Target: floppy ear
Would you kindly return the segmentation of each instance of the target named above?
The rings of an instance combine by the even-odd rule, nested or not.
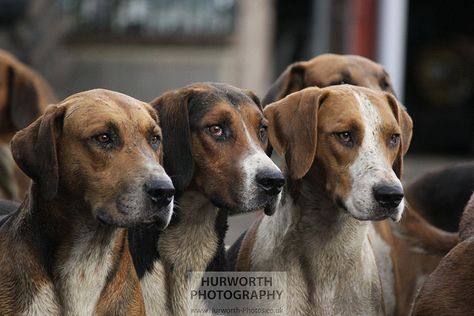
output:
[[[242,89],[243,93],[250,97],[251,100],[261,109],[262,109],[261,102],[259,98],[253,91],[245,89]]]
[[[64,106],[60,107],[54,105],[49,107],[47,111],[38,119],[26,128],[16,133],[11,142],[11,147],[13,158],[22,171],[33,180],[38,187],[42,196],[47,200],[51,200],[56,196],[58,188],[58,167],[57,144],[62,128],[63,121],[66,108]]]
[[[188,103],[191,91],[186,91],[180,90],[176,92],[168,92],[151,102],[151,105],[157,110],[160,120],[163,137],[164,169],[171,178],[176,189],[180,191],[184,190],[191,182],[194,172],[194,162],[191,147],[191,137],[189,121],[189,112]]]
[[[396,98],[390,93],[386,93],[387,98],[390,105],[395,115],[399,125],[401,129],[400,142],[401,142],[399,151],[393,165],[393,168],[398,178],[401,178],[403,171],[403,156],[407,153],[408,149],[411,142],[413,125],[412,121],[405,108],[402,104],[398,102]]]
[[[294,92],[301,90],[306,87],[304,80],[305,70],[305,62],[297,62],[288,66],[286,69],[278,78],[273,84],[265,96],[262,100],[263,107],[273,102],[277,101]]]
[[[26,71],[10,66],[8,69],[9,95],[8,104],[11,121],[16,130],[22,129],[29,125],[33,121],[41,114],[40,101],[36,86],[33,80]]]
[[[267,106],[264,110],[264,114],[270,122],[269,127],[269,138],[271,143],[279,154],[285,157],[288,175],[294,180],[301,179],[309,170],[315,158],[317,142],[317,126],[319,105],[323,102],[324,98],[321,89],[313,87],[291,94],[283,99]]]

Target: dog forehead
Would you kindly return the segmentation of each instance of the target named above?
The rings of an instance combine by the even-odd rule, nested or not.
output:
[[[356,97],[353,90],[349,89],[340,89],[341,86],[332,86],[329,88],[322,89],[328,92],[319,110],[318,121],[322,127],[326,126],[331,129],[334,127],[333,124],[338,123],[342,124],[347,123],[362,122],[362,116],[361,109],[359,105],[359,101]]]
[[[380,120],[381,124],[387,125],[394,125],[392,126],[399,125],[397,119],[394,112],[389,103],[387,96],[385,92],[362,88],[361,92],[371,106],[376,110]]]
[[[134,124],[149,124],[153,119],[150,113],[151,109],[146,103],[137,100],[133,98],[120,93],[101,89],[94,90],[83,92],[73,95],[62,102],[59,106],[63,106],[67,107],[65,115],[65,126],[69,124],[90,124],[93,122],[102,122],[109,121],[126,122]]]
[[[359,75],[366,75],[369,77],[365,78],[359,76],[351,79],[363,80],[361,79],[367,80],[372,77],[377,78],[383,76],[384,71],[382,66],[362,56],[350,55],[325,54],[314,58],[306,63],[306,70],[308,79],[321,77],[321,75],[341,75],[343,80],[345,76],[348,78]]]
[[[369,114],[377,116],[381,124],[398,124],[394,114],[389,105],[386,94],[383,92],[361,87],[349,85],[339,85],[325,88],[321,90],[329,92],[323,105],[320,112],[325,113],[325,117],[331,114],[340,119],[358,119],[362,122],[367,116]]]
[[[241,116],[244,114],[253,113],[254,116],[258,116],[261,111],[257,105],[252,101],[250,97],[238,89],[228,85],[222,84],[202,85],[201,83],[200,88],[205,88],[195,92],[192,98],[191,113],[195,121],[199,121],[204,118],[211,118],[214,116],[216,120],[221,116],[225,115],[232,116]]]

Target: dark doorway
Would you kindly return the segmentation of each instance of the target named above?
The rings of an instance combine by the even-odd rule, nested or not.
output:
[[[465,154],[474,153],[474,24],[472,20],[474,12],[474,2],[470,0],[453,0],[448,3],[442,0],[419,0],[410,1],[407,50],[405,101],[414,122],[414,136],[410,151],[422,153]]]

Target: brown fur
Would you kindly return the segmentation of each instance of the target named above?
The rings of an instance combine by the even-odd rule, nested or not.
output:
[[[238,252],[235,268],[236,271],[250,271],[251,267],[251,263],[250,256],[251,258],[251,253],[255,244],[256,236],[260,222],[263,217],[263,213],[259,212],[255,221],[245,234]]]
[[[76,304],[96,304],[92,311],[98,315],[144,315],[144,305],[138,279],[133,266],[128,248],[126,229],[117,226],[125,227],[150,220],[154,216],[162,216],[162,209],[158,210],[147,198],[132,192],[133,185],[143,186],[142,181],[148,177],[151,170],[161,170],[160,176],[165,173],[159,164],[162,159],[161,147],[152,148],[150,137],[161,134],[156,114],[150,106],[127,96],[106,90],[92,90],[71,96],[57,105],[49,107],[45,114],[28,127],[17,134],[12,141],[13,156],[21,168],[34,181],[30,192],[18,211],[10,216],[0,229],[0,311],[1,315],[21,313],[65,314],[78,312]],[[111,140],[106,146],[97,139],[106,132]],[[83,297],[88,297],[92,288],[99,294],[83,302]],[[124,198],[135,201],[133,207],[125,205]],[[96,287],[103,283],[103,288]]]
[[[394,165],[394,170],[399,177],[403,172],[402,157],[408,149],[408,143],[403,141],[411,138],[412,121],[407,118],[405,107],[396,101],[390,77],[381,65],[363,57],[350,55],[323,54],[308,61],[291,64],[279,77],[268,91],[262,102],[264,105],[279,100],[292,93],[308,87],[316,86],[321,88],[346,83],[378,90],[389,92],[386,97],[400,126],[402,134],[402,148],[398,153]],[[397,297],[401,297],[399,306],[401,306],[400,315],[406,314],[410,303],[418,285],[418,280],[433,271],[439,261],[457,242],[457,235],[445,232],[436,228],[415,213],[419,209],[415,208],[407,208],[400,225],[392,225],[395,235],[389,236],[380,224],[374,225],[381,235],[391,246],[391,257],[397,258],[399,270],[403,273],[394,272],[395,278],[404,284],[397,292]],[[303,134],[310,129],[301,129],[302,124],[295,124],[300,132],[293,137]],[[291,129],[292,125],[282,120],[282,128]],[[301,166],[306,164],[304,160],[299,159],[297,165]],[[413,250],[414,245],[418,248],[422,248],[423,252]],[[305,135],[302,139],[312,139]],[[287,114],[288,119],[294,114]],[[282,139],[278,135],[274,135],[278,139]],[[345,183],[341,183],[341,187],[345,187]],[[308,157],[314,155],[310,152]],[[319,153],[315,153],[318,159]],[[390,225],[387,221],[384,225]],[[330,183],[332,178],[328,177]]]
[[[297,62],[290,65],[286,69],[273,84],[263,99],[262,104],[266,105],[281,99],[290,94],[308,87],[318,87],[322,88],[334,85],[349,84],[394,93],[389,75],[382,66],[366,58],[360,56],[352,55],[322,54],[308,61]]]
[[[352,219],[347,219],[347,215],[340,214],[330,206],[345,198],[352,189],[352,182],[347,170],[357,153],[358,140],[365,136],[359,132],[364,121],[356,107],[350,105],[354,100],[352,91],[359,91],[365,94],[370,102],[376,106],[382,125],[378,134],[380,143],[385,145],[392,134],[400,134],[400,142],[396,148],[381,145],[383,156],[392,166],[394,172],[399,178],[402,172],[402,159],[408,148],[411,137],[411,120],[401,105],[394,99],[393,95],[356,87],[343,86],[331,88],[308,88],[288,96],[284,99],[265,108],[264,112],[270,122],[269,135],[272,144],[277,151],[284,154],[287,170],[288,192],[294,202],[294,208],[284,205],[280,211],[291,212],[295,218],[290,230],[299,230],[307,237],[313,233],[320,237],[322,244],[309,247],[303,256],[311,257],[315,251],[327,251],[327,257],[337,256],[338,247],[326,249],[323,245],[331,240],[341,238],[347,242],[348,233],[363,224]],[[400,269],[402,265],[398,257],[399,245],[388,221],[373,223],[376,234],[389,246],[393,283],[393,289],[383,288],[395,294],[394,311],[386,311],[400,315],[406,315],[411,296],[415,288],[416,278],[405,282],[405,276]],[[351,130],[356,136],[354,149],[348,149],[341,146],[333,131]],[[315,240],[311,241],[291,239],[299,237],[292,235],[283,238],[288,245],[282,252],[296,252],[303,243],[314,244]],[[374,304],[375,308],[383,309],[384,298],[377,295],[382,293],[375,289],[368,304]],[[239,257],[239,260],[258,260],[259,254],[267,253],[260,241],[249,258]],[[369,240],[378,264],[386,260],[385,253],[378,253],[379,249],[374,240]],[[340,262],[335,266],[327,267],[332,271],[341,265],[339,273],[349,273],[350,278],[355,277],[345,270],[344,263]],[[390,270],[379,267],[380,279],[384,278],[384,270],[390,275]],[[306,148],[297,159],[291,156],[298,153],[298,147]],[[308,289],[308,296],[312,295],[308,284],[300,284],[301,289]],[[402,256],[409,251],[407,246],[401,250]],[[374,279],[374,289],[381,287]],[[310,307],[294,307],[302,311]],[[315,150],[307,145],[307,139],[311,146],[316,146]],[[264,234],[261,227],[258,234]],[[410,293],[402,297],[401,293]],[[258,268],[265,268],[264,263]],[[339,254],[346,257],[350,254]],[[349,296],[346,301],[352,301]],[[281,259],[273,258],[276,262]],[[268,219],[267,224],[273,221]],[[387,285],[382,282],[382,287]]]
[[[418,294],[414,305],[412,315],[444,315],[455,316],[468,315],[472,314],[474,297],[474,195],[473,193],[466,207],[460,225],[460,236],[461,242],[442,259],[438,266],[425,282]]]
[[[265,193],[255,185],[258,172],[271,171],[278,174],[283,182],[281,173],[264,152],[268,144],[265,127],[266,122],[258,100],[253,93],[224,84],[214,83],[197,83],[177,90],[168,92],[151,102],[163,121],[162,125],[164,145],[165,168],[179,192],[175,220],[164,232],[158,234],[151,228],[138,228],[130,231],[132,255],[142,285],[147,313],[154,315],[188,315],[190,306],[189,291],[197,286],[188,279],[188,272],[202,272],[208,269],[215,271],[225,269],[224,239],[227,228],[227,213],[238,213],[266,207],[271,203],[274,211],[279,191],[274,194]],[[226,136],[222,138],[212,134],[211,126],[221,126]],[[259,160],[245,160],[256,156]]]
[[[3,171],[0,180],[0,198],[21,200],[27,192],[30,181],[16,166],[11,158],[10,151],[7,146],[8,143],[15,132],[25,127],[38,117],[45,109],[48,104],[56,103],[57,99],[48,83],[36,72],[16,59],[15,57],[3,50],[0,50],[0,165],[0,171]]]

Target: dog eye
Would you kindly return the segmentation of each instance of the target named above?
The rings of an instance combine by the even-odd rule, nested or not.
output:
[[[392,134],[390,138],[389,143],[390,147],[394,148],[395,147],[398,145],[400,139],[400,135],[398,134]]]
[[[351,147],[354,145],[353,139],[351,133],[349,132],[342,132],[340,133],[336,133],[336,135],[340,141],[341,142],[346,146]]]
[[[261,125],[261,128],[260,126],[258,133],[259,137],[263,143],[264,142],[265,142],[267,138],[267,126],[263,125]]]
[[[105,133],[104,134],[100,134],[94,137],[94,139],[98,142],[102,144],[106,144],[111,143],[111,138],[109,134]]]
[[[218,125],[211,125],[213,126],[209,126],[208,129],[211,135],[215,137],[219,137],[223,136],[224,133],[222,127]]]
[[[381,81],[380,85],[381,89],[385,91],[390,90],[390,86],[387,81],[383,80],[384,81]]]
[[[155,149],[157,149],[160,143],[161,138],[159,137],[161,136],[155,135],[151,137],[150,142],[151,146]]]

